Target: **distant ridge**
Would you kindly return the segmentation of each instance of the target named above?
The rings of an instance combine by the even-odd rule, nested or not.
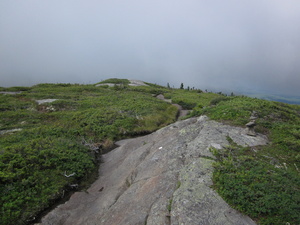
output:
[[[260,94],[250,93],[246,93],[244,94],[250,97],[262,99],[271,101],[284,102],[282,103],[295,104],[300,105],[300,96],[280,96],[273,94]]]

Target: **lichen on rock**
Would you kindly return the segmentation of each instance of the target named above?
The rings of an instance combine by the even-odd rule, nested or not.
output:
[[[105,225],[118,224],[122,225],[143,224],[151,225],[168,224],[189,224],[256,224],[249,217],[245,216],[229,207],[227,203],[211,188],[214,157],[210,151],[211,147],[221,148],[229,144],[227,139],[228,135],[236,143],[243,146],[252,146],[266,144],[268,140],[262,134],[254,137],[243,134],[243,128],[229,126],[211,120],[204,116],[177,122],[146,136],[121,141],[117,143],[119,147],[103,156],[103,162],[99,170],[100,175],[97,181],[85,192],[76,192],[69,201],[55,209],[42,219],[42,224],[101,224]]]

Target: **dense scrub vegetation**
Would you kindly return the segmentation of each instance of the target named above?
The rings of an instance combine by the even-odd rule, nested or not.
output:
[[[141,134],[148,133],[175,121],[177,114],[176,107],[155,98],[151,94],[139,92],[126,88],[112,87],[114,88],[100,87],[92,85],[62,84],[41,84],[28,88],[17,87],[6,89],[2,87],[1,91],[23,91],[15,95],[6,95],[0,94],[0,111],[1,115],[0,122],[1,129],[0,150],[0,191],[1,195],[0,204],[0,218],[1,224],[25,224],[34,218],[38,212],[52,204],[54,200],[63,197],[65,192],[77,186],[82,179],[89,176],[96,168],[96,152],[110,148],[115,140]],[[39,104],[34,100],[59,99],[50,103]],[[13,132],[4,132],[14,129],[18,129]]]
[[[271,143],[267,146],[263,146],[258,148],[242,148],[231,141],[231,145],[227,149],[218,151],[214,150],[217,160],[215,165],[214,180],[214,185],[219,194],[229,203],[239,210],[249,215],[261,224],[300,224],[300,178],[299,174],[300,162],[300,106],[262,100],[245,97],[238,96],[234,97],[220,97],[213,100],[211,106],[194,111],[192,115],[198,115],[203,114],[207,115],[212,119],[222,121],[226,123],[243,126],[247,123],[252,112],[256,111],[258,115],[256,131],[266,134],[269,138]]]
[[[220,97],[220,95],[219,94],[211,93],[205,93],[200,90],[175,89],[167,88],[160,86],[152,84],[146,83],[150,86],[149,87],[145,86],[136,87],[132,87],[135,91],[144,92],[146,92],[157,95],[158,94],[163,94],[165,98],[170,99],[171,99],[173,103],[181,105],[184,109],[192,110],[193,109],[201,109],[204,107],[209,106],[211,101],[216,98]]]

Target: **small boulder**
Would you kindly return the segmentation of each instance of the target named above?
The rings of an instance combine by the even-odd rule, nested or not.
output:
[[[248,127],[252,127],[256,126],[256,125],[255,121],[251,121],[245,125]]]
[[[40,100],[34,100],[40,105],[46,103],[50,103],[55,101],[59,99],[42,99]]]
[[[254,120],[258,119],[258,113],[255,111],[254,111],[251,113],[250,120]]]
[[[249,122],[246,124],[246,134],[250,136],[256,136],[256,132],[255,132],[254,128],[256,125],[255,121],[253,120]]]

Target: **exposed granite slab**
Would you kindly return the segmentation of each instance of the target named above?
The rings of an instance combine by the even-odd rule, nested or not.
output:
[[[244,146],[250,146],[267,144],[266,137],[259,135],[252,137],[244,134],[243,129],[226,125],[210,120],[206,117],[202,117],[179,121],[147,136],[125,140],[118,142],[119,147],[103,156],[104,163],[99,168],[100,175],[97,181],[85,192],[76,192],[67,203],[59,206],[42,219],[42,224],[48,225],[53,224],[74,224],[132,225],[137,224],[146,225],[172,224],[176,225],[211,224],[228,224],[249,225],[256,224],[250,218],[229,207],[227,203],[210,187],[212,183],[211,178],[213,169],[212,165],[213,156],[209,150],[210,146],[221,148],[229,144],[225,137],[229,136],[237,143]]]

